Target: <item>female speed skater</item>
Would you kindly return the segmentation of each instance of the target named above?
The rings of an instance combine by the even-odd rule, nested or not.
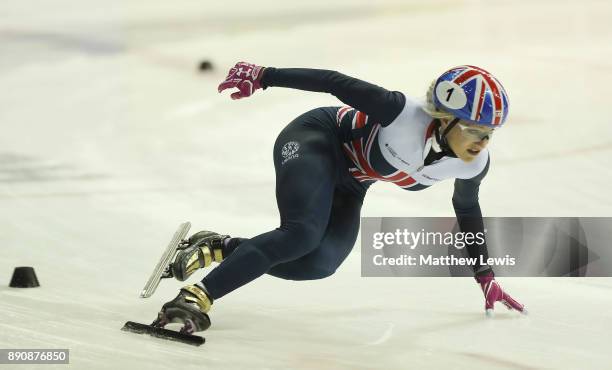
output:
[[[302,114],[287,125],[278,136],[273,151],[276,179],[276,196],[281,220],[279,227],[249,239],[232,237],[208,231],[197,232],[188,239],[188,247],[179,252],[172,265],[173,276],[182,282],[197,270],[216,262],[221,263],[198,283],[183,287],[176,298],[164,304],[154,325],[163,326],[171,322],[185,323],[181,332],[203,331],[210,327],[209,311],[214,301],[266,273],[286,280],[304,280],[321,279],[332,275],[349,254],[357,238],[362,203],[368,187],[376,181],[391,182],[407,190],[421,190],[447,179],[455,179],[452,201],[461,232],[483,232],[484,228],[478,197],[479,187],[488,170],[490,161],[487,146],[492,136],[506,121],[510,102],[501,83],[487,71],[472,65],[459,66],[446,71],[432,83],[427,93],[426,103],[420,103],[404,95],[334,71],[302,68],[274,68],[239,62],[231,70],[217,90],[239,89],[230,95],[233,100],[248,97],[261,88],[281,87],[333,94],[347,106],[321,107]],[[497,282],[490,265],[474,265],[474,276],[484,293],[486,314],[491,315],[496,301],[510,308],[526,314],[524,307],[505,292]],[[467,246],[469,257],[488,257],[486,244]]]

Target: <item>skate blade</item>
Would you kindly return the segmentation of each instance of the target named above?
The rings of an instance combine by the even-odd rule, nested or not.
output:
[[[175,256],[177,250],[182,240],[187,234],[191,226],[190,222],[185,222],[179,226],[172,239],[164,252],[146,284],[140,294],[140,298],[147,298],[153,295],[158,286],[160,281],[164,276],[165,272]]]
[[[195,335],[184,333],[162,328],[130,321],[127,321],[124,325],[121,330],[138,334],[147,334],[159,338],[167,340],[174,341],[196,346],[199,346],[205,343],[205,338]]]

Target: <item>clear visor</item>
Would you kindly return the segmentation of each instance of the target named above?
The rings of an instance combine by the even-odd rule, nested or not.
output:
[[[467,139],[477,141],[481,141],[485,139],[490,140],[495,130],[491,129],[477,127],[459,122],[457,125],[461,130],[462,135]]]

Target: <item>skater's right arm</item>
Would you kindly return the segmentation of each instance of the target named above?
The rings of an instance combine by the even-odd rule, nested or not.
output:
[[[324,92],[332,94],[344,103],[360,111],[365,113],[384,126],[392,122],[403,109],[406,99],[402,93],[397,91],[390,91],[377,85],[330,70],[299,68],[277,68],[269,67],[264,70],[262,78],[262,85],[264,89],[272,86],[285,87],[317,92]]]
[[[231,99],[240,99],[252,95],[257,89],[277,86],[317,92],[324,92],[332,94],[346,104],[370,116],[377,122],[385,126],[389,124],[397,117],[404,107],[407,98],[399,91],[390,91],[376,85],[330,70],[299,68],[276,68],[270,67],[264,68],[247,62],[238,62],[230,71],[227,77],[219,86],[219,92],[229,88],[235,88],[239,90],[231,94]]]

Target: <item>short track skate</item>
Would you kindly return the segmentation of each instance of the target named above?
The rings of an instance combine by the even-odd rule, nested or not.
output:
[[[185,222],[179,226],[172,239],[166,248],[146,284],[140,294],[140,298],[147,298],[152,296],[160,282],[162,278],[173,278],[171,264],[179,250],[187,245],[185,238],[191,226],[190,222]],[[175,341],[197,346],[201,345],[206,341],[202,336],[192,335],[193,329],[193,323],[188,321],[179,331],[170,330],[163,327],[166,323],[161,312],[159,316],[150,324],[144,324],[131,321],[126,322],[121,330],[139,334],[147,334],[156,337],[168,340]]]

